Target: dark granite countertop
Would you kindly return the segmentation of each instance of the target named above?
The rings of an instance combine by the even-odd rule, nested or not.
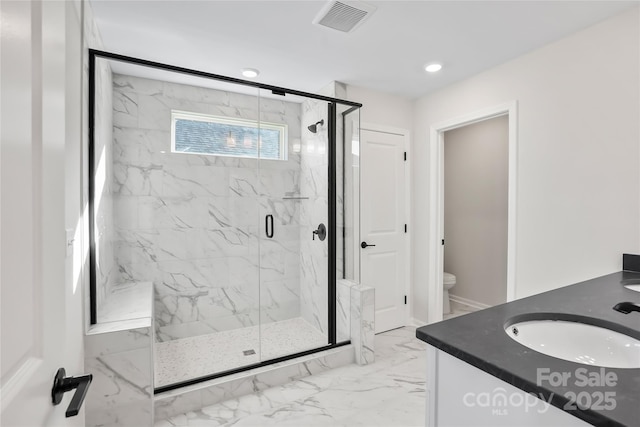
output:
[[[640,293],[625,288],[623,284],[640,283],[640,272],[622,271],[518,300],[419,328],[416,332],[417,338],[506,382],[526,392],[541,393],[552,405],[562,409],[570,401],[564,394],[570,392],[614,391],[616,406],[613,410],[579,409],[567,412],[593,425],[600,426],[640,426],[640,369],[603,368],[608,372],[615,372],[618,383],[612,387],[577,387],[574,381],[568,381],[566,386],[551,387],[547,381],[537,385],[537,368],[549,368],[553,371],[574,373],[579,368],[587,368],[589,373],[596,373],[601,376],[601,368],[562,360],[536,352],[513,340],[504,332],[505,326],[524,320],[545,319],[569,320],[579,317],[583,322],[608,328],[640,339],[640,312],[624,314],[611,309],[618,302],[629,301],[640,305]]]

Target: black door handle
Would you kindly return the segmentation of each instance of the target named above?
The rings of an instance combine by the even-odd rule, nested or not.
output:
[[[363,249],[370,246],[377,246],[374,244],[367,244],[367,243],[363,241],[361,244],[361,248],[363,248]]]
[[[92,374],[85,375],[77,377],[66,377],[66,372],[64,368],[59,368],[56,374],[51,394],[53,405],[58,405],[62,400],[63,394],[74,389],[77,389],[65,413],[66,417],[76,416],[79,412],[88,390],[90,384],[92,380]]]
[[[271,238],[273,238],[274,232],[273,217],[274,216],[270,214],[265,216],[265,227],[266,237]]]

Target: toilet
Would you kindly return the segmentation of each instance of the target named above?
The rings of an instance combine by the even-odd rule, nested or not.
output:
[[[443,275],[443,314],[449,314],[451,311],[450,304],[449,291],[456,283],[456,276],[450,273],[444,272]]]

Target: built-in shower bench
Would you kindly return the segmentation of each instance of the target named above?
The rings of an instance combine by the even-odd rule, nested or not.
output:
[[[149,426],[153,424],[153,287],[151,282],[140,282],[114,286],[98,309],[98,323],[89,327],[85,339],[85,369],[93,374],[93,381],[89,389],[86,404],[86,426]]]

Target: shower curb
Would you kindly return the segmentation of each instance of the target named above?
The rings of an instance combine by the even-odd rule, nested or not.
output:
[[[355,363],[355,353],[354,346],[351,344],[259,368],[157,394],[154,397],[154,407],[155,421],[166,419],[186,412],[197,411],[203,408],[221,402],[257,392],[329,370]]]

